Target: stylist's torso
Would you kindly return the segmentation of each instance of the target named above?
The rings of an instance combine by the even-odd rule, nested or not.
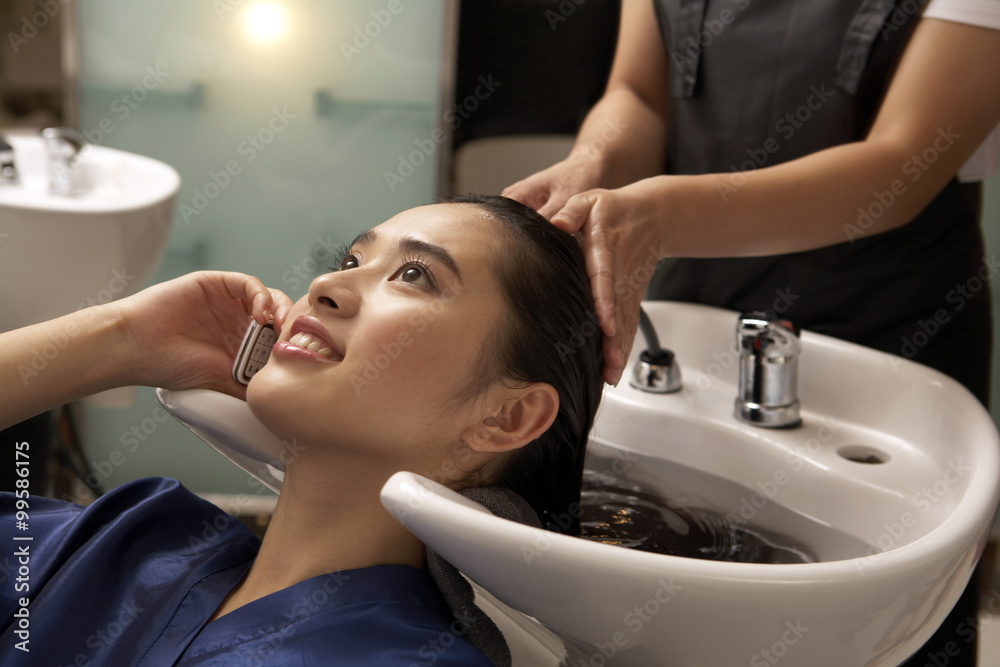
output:
[[[836,145],[864,140],[899,58],[921,14],[917,0],[812,0],[808,2],[773,2],[761,0],[654,0],[659,26],[670,63],[670,104],[666,162],[668,174],[732,173],[718,194],[724,200],[740,189],[742,171],[777,165]],[[925,163],[951,146],[950,128],[942,128],[937,140],[915,159],[900,164],[894,191],[874,189],[869,203],[844,225],[844,243],[815,250],[779,256],[676,260],[654,293],[659,298],[705,303],[735,310],[771,310],[804,328],[867,345],[935,367],[958,379],[985,402],[988,391],[988,359],[991,342],[988,292],[975,277],[994,271],[985,259],[978,224],[978,186],[961,185],[954,179],[912,222],[883,234],[864,233],[898,195],[920,179]]]

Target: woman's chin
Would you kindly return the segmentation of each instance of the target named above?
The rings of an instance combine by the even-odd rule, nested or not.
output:
[[[281,439],[290,441],[294,437],[293,426],[297,418],[295,410],[284,404],[282,393],[273,383],[268,381],[265,368],[253,378],[247,386],[246,401],[251,411],[258,420],[273,433]]]

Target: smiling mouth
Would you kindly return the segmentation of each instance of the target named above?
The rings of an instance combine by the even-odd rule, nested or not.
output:
[[[298,332],[287,342],[292,346],[308,350],[330,359],[335,360],[341,360],[341,358],[321,339],[306,332]]]

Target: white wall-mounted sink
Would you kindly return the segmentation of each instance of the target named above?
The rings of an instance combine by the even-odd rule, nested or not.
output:
[[[944,619],[966,585],[989,534],[1000,491],[1000,439],[987,413],[967,390],[939,373],[897,357],[803,331],[799,373],[802,425],[792,429],[763,429],[737,422],[733,416],[737,371],[734,341],[736,313],[692,304],[652,302],[644,304],[664,344],[676,353],[686,383],[679,394],[649,395],[623,384],[607,391],[595,426],[589,467],[603,477],[614,476],[677,496],[689,497],[752,527],[783,534],[808,546],[817,562],[780,564],[711,561],[643,552],[550,533],[497,518],[470,501],[419,475],[401,471],[382,488],[383,504],[414,533],[463,571],[487,596],[488,610],[506,631],[537,621],[563,639],[566,664],[705,666],[775,664],[822,666],[897,665],[920,647]],[[274,489],[280,488],[283,443],[257,423],[243,401],[204,390],[157,392],[167,410],[236,463]],[[523,665],[556,665],[535,655]]]
[[[161,258],[172,215],[174,198],[181,182],[175,169],[154,159],[104,147],[87,145],[79,155],[78,178],[80,193],[72,197],[48,193],[47,158],[40,135],[3,133],[13,148],[20,184],[0,183],[0,304],[0,332],[59,316],[83,307],[120,298],[140,289],[152,274]]]

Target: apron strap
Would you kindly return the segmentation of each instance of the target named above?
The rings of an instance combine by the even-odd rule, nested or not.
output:
[[[870,57],[875,40],[880,35],[887,41],[891,34],[908,23],[912,15],[919,15],[925,0],[907,0],[902,7],[896,8],[896,0],[863,0],[847,31],[838,59],[835,84],[851,94],[857,94],[861,79]]]
[[[675,65],[678,76],[672,78],[672,93],[674,97],[692,97],[697,80],[699,64],[703,47],[699,41],[706,9],[707,0],[681,0],[674,52],[671,57]]]

